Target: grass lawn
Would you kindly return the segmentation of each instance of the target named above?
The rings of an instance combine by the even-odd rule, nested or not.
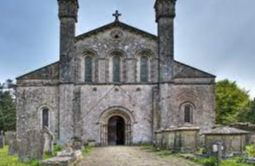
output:
[[[39,166],[39,162],[37,161],[32,161],[27,163],[23,163],[18,160],[18,156],[17,155],[13,156],[9,156],[8,153],[8,146],[6,146],[2,149],[0,149],[0,166]]]
[[[6,146],[2,149],[0,149],[0,166],[40,166],[39,161],[36,160],[25,163],[22,162],[18,160],[18,156],[17,155],[13,156],[9,156],[8,153],[8,146]],[[56,156],[58,152],[63,150],[63,147],[59,145],[54,145],[54,149],[52,154],[44,154],[44,159],[47,159]],[[83,155],[87,155],[87,154],[91,153],[91,152],[93,148],[91,147],[87,147],[82,150]]]
[[[160,156],[163,157],[169,157],[171,156],[180,157],[183,156],[176,153],[173,153],[169,150],[160,150],[150,145],[144,145],[142,148],[145,150],[155,153]],[[231,159],[224,160],[221,162],[221,166],[255,166],[251,164],[249,164],[238,162],[241,160],[238,158],[233,158]],[[211,157],[210,158],[196,159],[191,159],[191,161],[195,162],[204,166],[216,166],[217,164],[215,158]]]

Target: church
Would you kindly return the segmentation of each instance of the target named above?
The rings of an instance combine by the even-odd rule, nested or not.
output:
[[[35,130],[39,131],[46,127],[54,134],[55,142],[65,144],[73,138],[79,138],[85,142],[94,142],[98,145],[129,145],[155,142],[155,131],[175,127],[194,126],[199,127],[201,131],[205,131],[213,127],[215,123],[215,76],[175,60],[174,55],[174,25],[176,0],[155,0],[155,17],[158,34],[156,35],[149,33],[122,22],[120,18],[121,14],[117,11],[113,14],[114,21],[93,30],[77,36],[75,32],[78,16],[79,4],[78,0],[58,0],[60,28],[60,42],[59,61],[33,71],[17,78],[16,100],[17,106],[17,139],[21,142],[29,137],[29,130]]]

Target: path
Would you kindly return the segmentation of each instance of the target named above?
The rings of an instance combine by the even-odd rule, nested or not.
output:
[[[102,147],[93,149],[93,151],[87,156],[85,158],[79,165],[80,166],[198,166],[198,165],[186,160],[172,156],[166,157],[161,157],[152,152],[147,152],[149,151],[144,150],[140,147],[117,146],[116,146],[114,147]]]

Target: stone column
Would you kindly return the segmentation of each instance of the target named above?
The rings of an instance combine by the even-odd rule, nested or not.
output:
[[[60,93],[59,100],[59,112],[58,116],[59,130],[59,140],[61,144],[64,144],[71,140],[74,135],[74,114],[73,109],[74,91],[74,85],[72,84],[63,84],[59,85],[59,95]]]
[[[75,29],[75,23],[77,22],[78,10],[79,6],[78,4],[78,0],[58,0],[59,10],[60,30],[60,80],[63,82],[72,82],[74,79],[74,67],[75,59],[73,55],[74,49]]]
[[[169,126],[169,118],[172,112],[170,104],[168,100],[169,96],[170,96],[169,92],[170,92],[169,88],[171,87],[169,83],[173,83],[174,73],[174,26],[175,10],[176,0],[156,0],[155,6],[156,16],[156,21],[158,25],[158,57],[159,61],[158,65],[159,69],[158,73],[159,91],[159,101],[160,123],[160,128],[164,128]]]
[[[58,125],[58,134],[60,143],[64,144],[71,140],[74,135],[74,115],[73,111],[74,89],[74,84],[76,79],[75,66],[76,61],[74,56],[75,48],[75,25],[77,21],[79,4],[78,5],[78,0],[58,0],[59,9],[60,31],[60,64],[59,69],[60,73],[59,100]]]
[[[174,28],[175,8],[176,0],[156,0],[155,6],[156,14],[156,21],[158,25],[158,46],[159,66],[159,81],[162,82],[167,82],[172,81],[173,75],[173,71],[174,51]]]
[[[81,140],[82,134],[82,129],[83,121],[81,111],[80,105],[81,101],[80,95],[81,95],[80,87],[76,87],[74,91],[73,109],[73,113],[74,129],[74,135],[76,138],[80,138]]]
[[[159,101],[160,95],[159,97],[159,92],[158,88],[154,87],[153,90],[153,104],[152,102],[153,106],[152,114],[153,116],[153,125],[152,129],[153,137],[153,141],[155,144],[156,140],[156,136],[155,132],[160,129],[160,112]]]

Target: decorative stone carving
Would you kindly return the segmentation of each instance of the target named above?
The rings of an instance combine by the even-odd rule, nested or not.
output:
[[[121,40],[123,36],[124,35],[122,31],[118,30],[113,30],[111,33],[111,35],[112,39],[117,40]]]

